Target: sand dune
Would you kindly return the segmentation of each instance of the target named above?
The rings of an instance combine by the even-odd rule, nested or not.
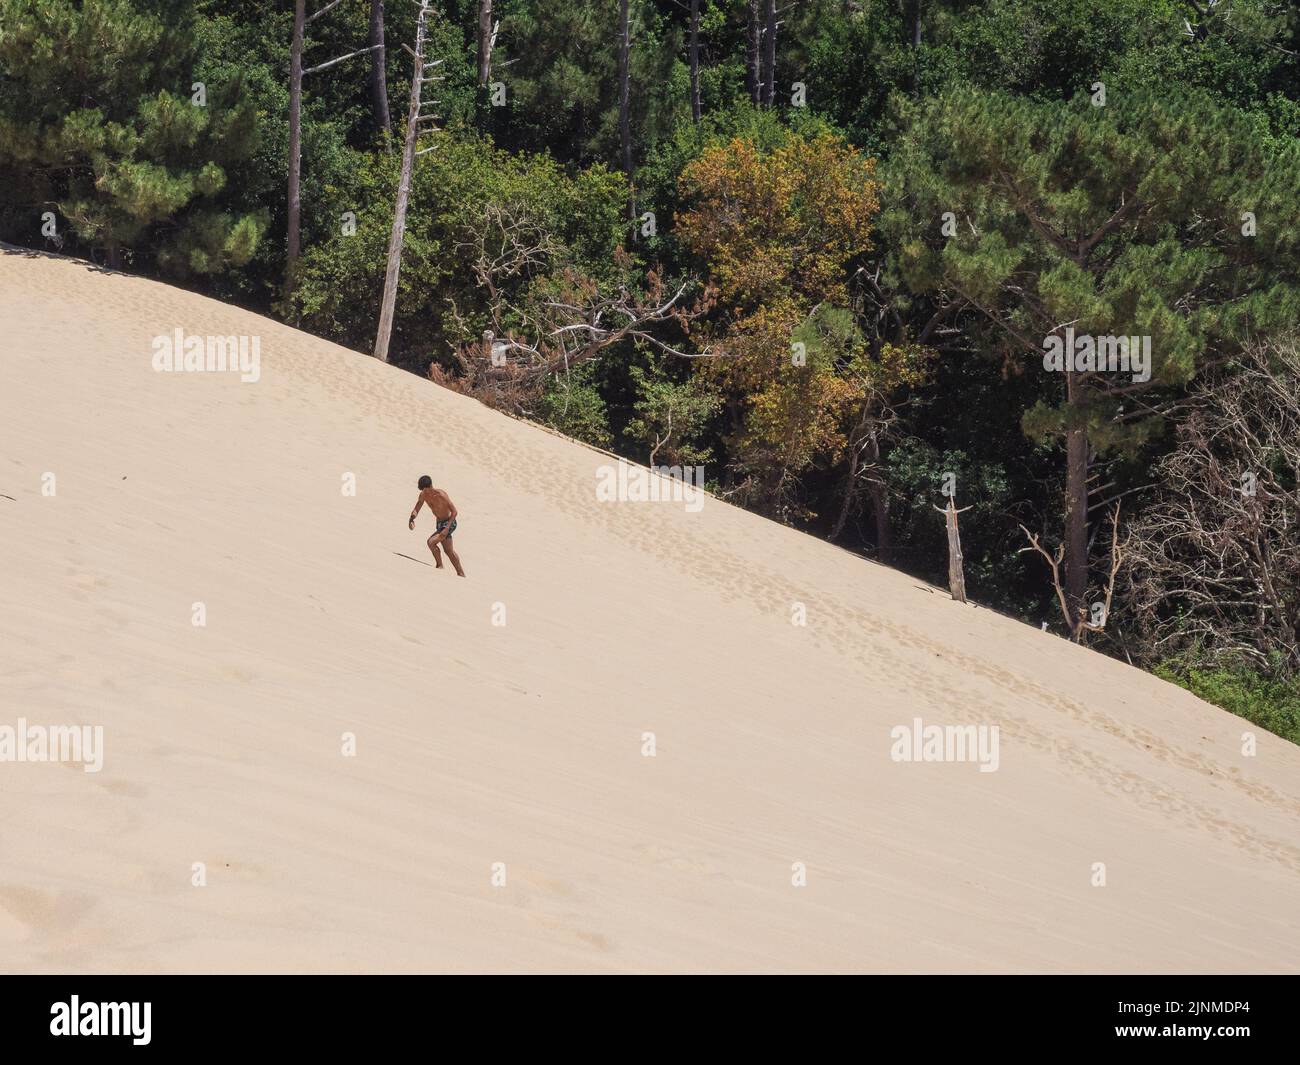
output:
[[[0,968],[9,971],[1297,971],[1300,963],[1300,750],[1145,674],[710,498],[695,514],[680,503],[598,502],[597,471],[612,459],[361,355],[184,291],[63,259],[0,253],[0,725],[102,725],[103,769],[46,762],[0,762]],[[261,377],[153,370],[153,337],[184,333],[259,336]],[[999,726],[999,767],[894,761],[891,728],[923,724]],[[428,472],[457,502],[466,581],[427,566],[430,518],[406,530],[417,475]],[[1243,732],[1257,736],[1257,754],[1243,756]]]

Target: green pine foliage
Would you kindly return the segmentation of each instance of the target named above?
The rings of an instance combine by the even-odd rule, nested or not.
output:
[[[54,210],[63,247],[94,255],[110,266],[133,265],[177,276],[213,274],[249,262],[267,225],[260,212],[246,210],[227,192],[227,169],[256,150],[257,125],[238,74],[225,82],[198,86],[199,59],[193,9],[186,3],[147,5],[130,0],[5,0],[0,7],[0,61],[6,74],[0,84],[0,147],[6,192],[5,231],[11,236],[37,236],[45,210]]]

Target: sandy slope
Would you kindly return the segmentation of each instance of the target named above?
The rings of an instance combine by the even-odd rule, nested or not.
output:
[[[0,723],[103,724],[107,741],[102,772],[60,764],[0,763],[0,968],[7,970],[509,970],[1296,971],[1300,964],[1300,750],[1261,731],[1256,758],[1240,754],[1245,723],[1145,674],[984,610],[956,605],[915,580],[711,499],[694,515],[679,505],[596,502],[596,468],[610,459],[370,359],[177,289],[54,258],[0,253]],[[151,337],[175,330],[261,335],[262,378],[153,372]],[[1000,769],[891,761],[889,729],[919,716],[927,723],[1000,725]],[[415,477],[429,471],[459,504],[466,582],[422,564],[431,520],[406,531]],[[207,887],[191,886],[192,863],[207,863]],[[793,862],[807,863],[807,887],[791,886]],[[642,757],[642,732],[656,733],[658,756]],[[1106,863],[1107,887],[1091,886],[1093,862]],[[341,756],[342,733],[356,733],[357,756]],[[207,627],[191,625],[192,603],[206,604]],[[791,625],[792,604],[806,604],[807,627]],[[492,863],[506,863],[506,886],[491,885]],[[43,473],[56,474],[56,496],[41,495]],[[356,475],[356,497],[341,493],[343,474]]]

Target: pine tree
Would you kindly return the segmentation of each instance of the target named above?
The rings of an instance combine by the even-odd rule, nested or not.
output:
[[[34,234],[42,212],[53,209],[74,238],[65,250],[83,247],[99,254],[109,267],[122,267],[128,257],[144,257],[172,274],[213,273],[248,262],[266,226],[263,217],[222,207],[228,165],[250,154],[256,145],[256,121],[252,106],[241,99],[241,84],[208,85],[194,80],[197,62],[191,3],[146,4],[140,0],[0,0],[0,69],[0,169],[18,212],[30,212]]]
[[[1042,379],[1042,397],[1023,417],[1024,430],[1034,439],[1064,442],[1066,455],[1064,507],[1065,581],[1072,633],[1088,590],[1089,469],[1099,454],[1133,455],[1158,426],[1153,414],[1216,353],[1228,353],[1247,336],[1293,323],[1300,311],[1295,203],[1300,195],[1300,152],[1294,145],[1270,155],[1249,119],[1201,94],[1086,95],[1068,103],[1047,103],[961,88],[917,110],[885,180],[902,195],[881,218],[902,278],[913,292],[938,294],[965,318],[974,347],[1000,354]],[[1069,337],[1150,337],[1150,379],[1062,360],[1059,373],[1049,372],[1050,351]]]

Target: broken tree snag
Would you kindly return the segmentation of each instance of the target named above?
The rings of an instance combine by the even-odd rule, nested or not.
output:
[[[1094,632],[1103,631],[1109,618],[1116,578],[1123,561],[1123,546],[1119,538],[1120,504],[1117,500],[1111,513],[1112,527],[1111,562],[1100,619],[1096,622],[1091,621],[1082,610],[1080,613],[1079,636],[1090,631]]]
[[[425,76],[424,54],[427,37],[426,19],[430,9],[429,0],[419,0],[420,8],[417,20],[415,46],[414,50],[402,45],[414,58],[410,99],[401,167],[395,202],[393,226],[391,231],[378,330],[373,356],[387,362],[398,285],[407,209],[417,140],[421,131],[421,121],[433,117],[421,114],[421,91],[424,80],[436,80]]]
[[[964,566],[959,534],[958,515],[972,508],[968,507],[957,510],[954,500],[950,495],[945,508],[933,508],[945,515],[949,556],[949,586],[952,599],[963,604],[967,602],[964,583]]]
[[[1058,546],[1054,555],[1048,553],[1041,545],[1037,534],[1032,533],[1023,525],[1019,525],[1029,541],[1030,547],[1020,549],[1018,553],[1033,550],[1041,554],[1048,562],[1060,609],[1071,639],[1077,639],[1077,618],[1072,620],[1060,576],[1060,567],[1064,554],[1064,546]]]
[[[1095,624],[1088,619],[1086,604],[1081,604],[1074,612],[1070,608],[1070,600],[1061,579],[1061,564],[1065,555],[1065,545],[1058,546],[1054,554],[1050,554],[1042,547],[1038,535],[1031,533],[1024,525],[1020,526],[1030,543],[1029,547],[1020,549],[1020,553],[1031,550],[1038,552],[1047,560],[1061,613],[1071,639],[1079,643],[1086,633],[1102,631],[1108,618],[1113,596],[1115,581],[1123,560],[1123,547],[1119,538],[1120,505],[1117,501],[1111,513],[1112,528],[1111,565],[1106,588],[1103,609],[1100,621]]]
[[[950,498],[945,511],[949,553],[949,578],[950,592],[954,600],[962,603],[966,602],[963,561],[958,526],[958,512]]]

